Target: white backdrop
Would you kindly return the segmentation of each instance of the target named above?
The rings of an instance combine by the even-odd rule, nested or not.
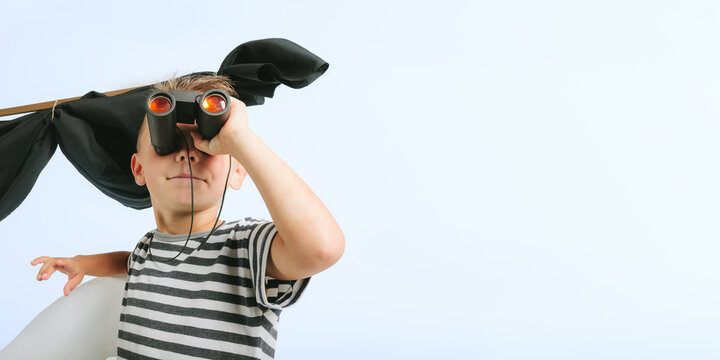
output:
[[[182,2],[59,2],[0,2],[0,108],[137,86],[196,71],[216,71],[225,55],[241,42],[284,36],[331,63],[327,73],[305,89],[280,88],[265,105],[248,108],[250,125],[313,189],[341,224],[347,243],[343,259],[315,277],[299,302],[282,312],[276,359],[716,359],[720,356],[719,255],[720,175],[717,164],[720,105],[719,3],[708,1],[547,1],[250,2],[246,1]],[[0,347],[7,345],[34,316],[60,296],[67,278],[57,272],[49,281],[37,282],[31,260],[39,256],[68,256],[132,249],[140,237],[155,226],[152,211],[129,209],[102,194],[78,173],[58,149],[23,204],[0,224],[3,284],[0,300]],[[241,190],[228,193],[221,218],[270,217],[251,180]]]

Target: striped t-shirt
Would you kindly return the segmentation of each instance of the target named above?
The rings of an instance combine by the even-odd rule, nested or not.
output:
[[[309,282],[310,278],[295,280],[277,280],[265,275],[271,242],[277,231],[273,222],[249,218],[220,225],[199,251],[194,251],[210,231],[193,233],[184,252],[174,260],[166,263],[181,251],[187,239],[187,234],[173,235],[161,233],[156,229],[146,234],[139,242],[128,260],[128,276],[123,297],[118,336],[117,359],[273,359],[279,319],[282,309],[295,303]],[[151,245],[151,259],[146,259],[149,241]]]

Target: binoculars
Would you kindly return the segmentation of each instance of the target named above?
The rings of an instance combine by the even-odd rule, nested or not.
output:
[[[164,155],[175,152],[182,144],[181,134],[175,123],[194,124],[196,119],[200,134],[206,139],[211,139],[217,134],[225,123],[229,115],[230,96],[222,89],[210,89],[202,94],[192,91],[177,90],[169,91],[155,91],[148,96],[145,106],[148,120],[148,126],[152,145],[157,154]]]

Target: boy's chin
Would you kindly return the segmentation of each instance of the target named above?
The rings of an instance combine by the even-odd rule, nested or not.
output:
[[[217,203],[211,201],[207,201],[204,199],[199,199],[196,197],[193,202],[189,199],[176,199],[170,202],[167,207],[173,210],[182,211],[189,211],[192,207],[196,212],[200,210],[204,210],[211,207]]]
[[[219,205],[220,199],[216,199],[212,196],[207,196],[210,194],[204,194],[198,191],[195,191],[193,200],[188,190],[188,194],[168,194],[166,193],[164,197],[157,197],[156,199],[159,204],[153,204],[154,208],[158,206],[171,211],[185,212],[189,212],[192,206],[194,211],[204,210],[214,206],[215,204]]]
[[[211,208],[215,206],[219,206],[222,198],[222,192],[220,195],[199,189],[195,188],[193,197],[188,186],[188,189],[174,189],[170,191],[166,188],[162,195],[150,197],[153,198],[153,207],[160,207],[171,211],[184,212],[189,212],[192,208],[195,212]]]

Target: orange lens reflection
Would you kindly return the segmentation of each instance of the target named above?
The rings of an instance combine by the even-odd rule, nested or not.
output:
[[[160,114],[168,111],[171,107],[171,102],[168,98],[164,97],[155,97],[150,101],[149,106],[150,110],[156,113]]]
[[[219,95],[211,95],[203,99],[202,105],[205,110],[212,113],[216,113],[220,112],[224,110],[226,106],[226,102],[225,98]]]

